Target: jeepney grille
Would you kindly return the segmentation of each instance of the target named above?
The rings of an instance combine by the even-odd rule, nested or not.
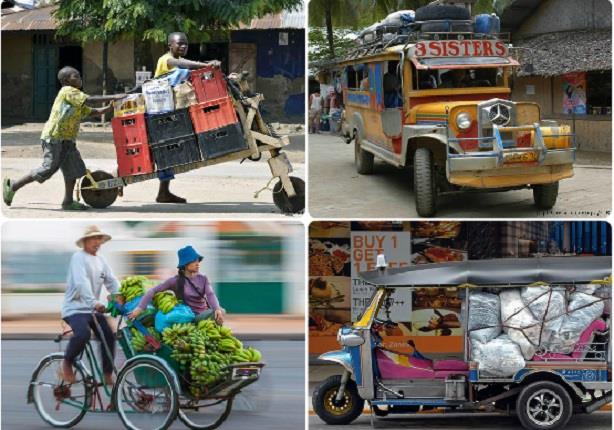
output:
[[[488,117],[490,121],[494,124],[499,126],[503,126],[507,125],[510,121],[511,117],[511,113],[509,107],[499,103],[494,105],[489,109],[488,113]]]

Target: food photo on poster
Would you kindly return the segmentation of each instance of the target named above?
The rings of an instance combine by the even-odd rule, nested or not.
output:
[[[574,424],[582,420],[594,420],[595,428],[610,428],[611,374],[610,350],[612,246],[610,225],[605,222],[560,221],[538,222],[507,221],[493,222],[441,221],[427,222],[373,222],[367,226],[347,221],[352,270],[347,283],[352,289],[339,290],[340,278],[311,277],[309,293],[309,383],[311,395],[310,429],[353,423],[360,428],[387,415],[446,412],[446,416],[461,412],[500,414],[503,425],[510,428],[543,429],[543,422],[557,422],[556,429],[565,427],[574,413]],[[438,247],[461,257],[414,261],[413,257],[426,240],[436,242]],[[344,313],[322,313],[322,301],[333,311],[335,297],[343,298]],[[424,428],[445,428],[453,423],[443,418]],[[327,227],[312,223],[309,230],[322,235]],[[351,293],[348,310],[345,292]],[[516,416],[503,416],[513,410]]]

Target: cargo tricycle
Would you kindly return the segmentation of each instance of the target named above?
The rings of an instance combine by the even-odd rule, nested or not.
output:
[[[264,153],[273,177],[255,195],[268,188],[276,178],[276,184],[271,188],[275,205],[284,213],[298,213],[304,210],[305,190],[303,179],[289,175],[293,170],[287,155],[281,150],[290,143],[288,136],[278,136],[262,118],[259,108],[264,98],[262,94],[241,91],[240,82],[228,78],[217,68],[205,68],[190,72],[190,78],[175,88],[184,88],[188,93],[167,89],[171,107],[164,111],[158,112],[146,110],[145,100],[142,105],[135,104],[133,109],[116,109],[116,115],[112,120],[113,135],[119,169],[114,174],[100,170],[88,171],[79,183],[77,191],[77,200],[81,198],[92,207],[100,209],[110,206],[128,185],[152,179],[169,180],[177,174],[228,161],[259,161]]]
[[[339,330],[337,339],[343,349],[322,354],[319,359],[341,365],[343,373],[329,378],[315,388],[312,399],[315,413],[328,424],[348,424],[361,415],[366,401],[372,411],[371,419],[392,414],[407,414],[430,410],[457,412],[514,412],[525,429],[563,429],[574,413],[592,413],[611,401],[611,348],[610,343],[611,257],[587,257],[583,256],[485,260],[418,265],[404,268],[388,269],[383,262],[376,270],[361,273],[361,278],[376,288],[371,300],[356,322]],[[405,338],[407,352],[387,346],[381,333],[398,325],[389,318],[395,289],[411,289],[413,295],[421,287],[453,289],[462,300],[459,319],[462,327],[462,352],[450,356],[428,357],[417,350],[418,337]],[[511,316],[499,328],[489,324],[475,327],[476,296],[489,296],[513,291],[537,293],[540,301],[506,310],[510,303],[501,297],[499,312],[495,306],[482,307],[482,316],[486,318],[509,311]],[[553,307],[556,296],[570,303],[562,315],[552,315],[546,310],[546,318],[538,323],[517,320],[537,303]],[[544,328],[558,319],[561,324],[555,336],[565,331],[564,350],[553,341],[546,347]],[[562,327],[574,321],[576,313],[593,312],[581,334],[567,333]],[[483,344],[478,334],[493,329],[501,335]],[[574,306],[575,294],[591,297],[588,305]],[[533,346],[528,343],[537,326],[539,339]],[[507,347],[512,347],[512,356],[502,353]],[[488,345],[504,345],[487,351]]]
[[[118,322],[117,339],[126,359],[120,368],[113,367],[116,381],[113,387],[105,386],[102,369],[91,341],[87,343],[83,355],[74,364],[76,379],[75,384],[64,383],[62,369],[63,352],[52,353],[42,358],[35,368],[27,392],[27,403],[33,403],[40,417],[51,426],[61,428],[74,427],[88,413],[117,413],[126,429],[134,430],[164,430],[170,427],[177,417],[190,429],[211,430],[220,426],[228,417],[231,411],[234,399],[244,388],[258,380],[264,363],[244,363],[229,365],[224,370],[225,376],[203,389],[198,397],[191,395],[189,374],[181,371],[178,364],[172,357],[170,347],[148,336],[149,352],[135,352],[130,342],[131,328],[136,327],[141,331],[148,333],[139,320],[131,322],[122,315]],[[71,334],[69,329],[57,336],[55,342],[60,345],[65,336]],[[101,340],[102,351],[110,356],[111,352],[105,342]],[[97,322],[95,333],[102,333]]]

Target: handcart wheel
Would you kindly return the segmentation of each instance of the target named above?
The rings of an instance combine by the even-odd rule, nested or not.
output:
[[[283,187],[281,180],[276,183],[273,189],[273,200],[276,206],[284,213],[298,213],[304,210],[305,204],[305,184],[303,180],[297,177],[289,176],[296,193],[296,196],[290,198],[287,194]]]
[[[233,398],[223,400],[219,400],[213,399],[200,402],[198,409],[194,409],[185,407],[179,409],[179,419],[189,428],[195,430],[212,430],[220,426],[228,417],[232,408]]]
[[[56,353],[48,356],[43,359],[33,373],[31,381],[31,394],[37,412],[44,421],[54,427],[65,428],[74,426],[82,419],[87,412],[91,394],[89,386],[85,383],[85,374],[80,366],[75,367],[76,382],[70,385],[65,384],[62,378],[62,362],[64,358],[63,353]]]
[[[83,177],[81,184],[81,193],[84,200],[91,207],[98,209],[103,209],[113,204],[117,197],[119,192],[119,188],[112,188],[103,190],[89,189],[85,188],[91,186],[91,182],[88,177]],[[95,181],[99,181],[113,178],[112,175],[104,171],[99,170],[91,173],[91,174]]]
[[[171,374],[164,366],[152,359],[142,358],[127,364],[119,374],[113,392],[113,404],[122,422],[127,429],[134,430],[166,430],[173,422],[177,416],[179,405],[178,394],[174,387]]]

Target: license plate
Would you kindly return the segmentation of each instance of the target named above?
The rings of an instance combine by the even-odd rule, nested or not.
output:
[[[533,162],[537,160],[537,156],[536,152],[521,152],[517,153],[509,153],[504,155],[504,163],[514,163]]]

